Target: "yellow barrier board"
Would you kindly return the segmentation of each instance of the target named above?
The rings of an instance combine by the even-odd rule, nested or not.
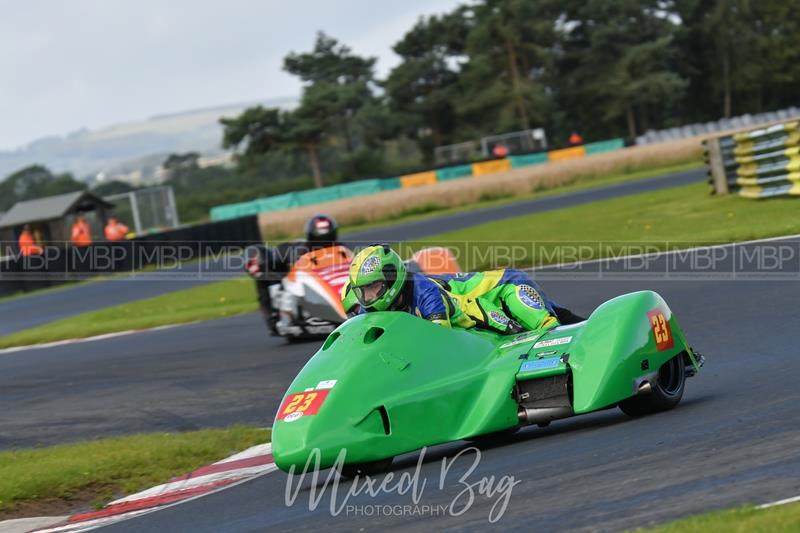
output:
[[[585,157],[585,146],[577,146],[548,152],[548,159],[551,161],[559,161],[571,159]]]
[[[780,195],[768,194],[764,194],[765,191],[769,192],[772,187],[763,187],[759,186],[753,187],[742,187],[739,191],[739,195],[746,198],[756,199],[773,196],[781,196],[785,195],[796,196],[800,196],[800,184],[794,183],[786,190],[782,191]]]
[[[759,177],[737,177],[736,184],[745,187],[759,186]],[[794,183],[800,182],[800,172],[795,171],[793,172],[789,172],[781,177],[786,181]]]
[[[472,176],[480,176],[509,170],[511,167],[510,159],[499,159],[487,161],[472,164]]]
[[[752,158],[754,144],[752,140],[744,140],[736,143],[733,151],[733,155],[748,158]]]
[[[426,185],[435,184],[437,180],[435,171],[427,171],[423,172],[401,176],[400,181],[402,188],[408,188]]]
[[[752,199],[756,199],[761,197],[762,189],[761,187],[756,186],[754,187],[742,187],[739,191],[739,196]]]
[[[749,162],[750,158],[755,156],[754,152],[757,147],[757,143],[752,140],[745,140],[737,143],[733,151],[733,153],[736,158],[737,162],[744,163]],[[783,143],[787,150],[797,149],[797,145],[800,144],[800,131],[794,130],[789,132],[788,136],[784,138]],[[779,150],[776,146],[773,150]],[[787,152],[787,155],[792,155]]]
[[[788,172],[793,172],[800,171],[800,157],[796,156],[789,157],[779,165],[772,163],[763,163],[759,165],[753,162],[739,165],[736,171],[737,177],[742,177],[747,178],[759,175],[759,174],[764,168],[768,166],[770,172],[774,172],[784,170]]]

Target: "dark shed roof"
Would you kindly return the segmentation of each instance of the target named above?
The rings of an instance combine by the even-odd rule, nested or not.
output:
[[[60,218],[71,212],[81,210],[90,210],[96,207],[113,208],[112,204],[86,191],[75,192],[16,203],[0,220],[0,228],[10,227],[38,221],[42,221]]]

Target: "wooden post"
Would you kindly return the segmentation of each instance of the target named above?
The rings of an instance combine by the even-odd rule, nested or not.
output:
[[[719,142],[719,138],[710,138],[705,141],[713,184],[716,194],[728,194],[729,192],[726,174]]]

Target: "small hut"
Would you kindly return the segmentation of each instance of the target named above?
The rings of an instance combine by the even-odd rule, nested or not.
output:
[[[29,224],[33,233],[42,244],[53,244],[69,242],[71,226],[78,214],[83,214],[91,228],[93,240],[101,240],[109,211],[114,205],[86,191],[69,193],[16,203],[0,220],[0,238],[5,243],[16,243],[24,225]]]

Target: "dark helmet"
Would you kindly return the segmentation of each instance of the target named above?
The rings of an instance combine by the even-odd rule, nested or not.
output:
[[[335,243],[338,238],[338,226],[335,220],[329,216],[320,214],[313,217],[308,220],[305,227],[306,238],[308,243]]]

